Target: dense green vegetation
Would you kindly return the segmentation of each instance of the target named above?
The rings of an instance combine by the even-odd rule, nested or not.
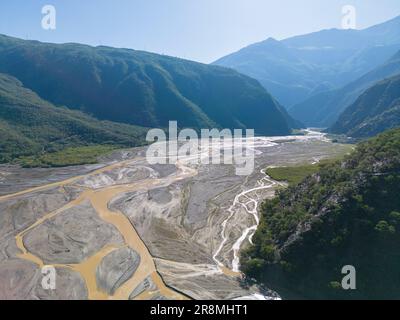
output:
[[[92,146],[70,147],[64,149],[56,152],[40,154],[39,155],[22,157],[17,160],[20,165],[24,167],[61,167],[77,165],[88,164],[92,164],[97,163],[100,156],[108,154],[117,148],[117,147],[109,145],[96,145]]]
[[[21,157],[34,156],[38,159],[26,158],[21,162],[26,165],[30,164],[62,164],[61,160],[55,160],[62,154],[46,155],[50,153],[57,152],[70,147],[103,145],[117,147],[144,145],[146,130],[143,128],[97,120],[81,112],[55,106],[43,100],[30,90],[24,88],[18,80],[8,75],[0,74],[0,163],[9,162]],[[85,162],[83,158],[85,154],[80,155],[76,154],[75,161],[69,154],[69,159],[65,159],[65,164],[80,163]],[[91,151],[106,151],[101,147],[92,147]],[[92,162],[93,158],[88,153],[88,162]]]
[[[377,83],[367,90],[359,97],[355,103],[345,110],[338,120],[328,131],[337,134],[345,134],[356,138],[373,136],[388,129],[394,128],[400,126],[400,73],[395,76],[384,80]],[[400,56],[399,58],[399,67],[400,65]]]
[[[266,173],[273,179],[279,181],[287,181],[291,185],[297,184],[301,182],[304,178],[318,171],[319,169],[319,164],[306,164],[306,165],[287,167],[267,168]]]
[[[277,181],[284,181],[288,182],[291,186],[298,184],[304,180],[308,176],[318,172],[321,169],[336,162],[336,161],[341,160],[353,149],[353,145],[349,144],[346,144],[347,148],[344,148],[342,152],[338,154],[334,157],[329,158],[320,160],[319,162],[314,164],[308,163],[300,165],[293,166],[279,167],[267,168],[265,171],[271,178]]]
[[[99,119],[125,123],[148,127],[167,127],[170,120],[177,120],[180,127],[203,128],[255,129],[256,133],[262,135],[284,135],[290,133],[292,119],[288,116],[257,81],[230,69],[139,51],[106,47],[94,47],[77,44],[53,44],[22,40],[0,35],[0,72],[14,76],[30,89],[49,102],[88,113]]]
[[[312,299],[327,298],[399,298],[400,278],[400,199],[399,195],[400,177],[400,128],[382,134],[358,145],[355,151],[343,160],[323,166],[317,173],[307,177],[300,183],[280,191],[274,199],[265,201],[261,207],[261,222],[253,239],[254,245],[243,251],[242,258],[242,269],[249,277],[253,277],[263,282],[286,298],[308,298]],[[357,272],[357,290],[343,290],[340,285],[342,277],[341,270],[344,265],[353,265]]]

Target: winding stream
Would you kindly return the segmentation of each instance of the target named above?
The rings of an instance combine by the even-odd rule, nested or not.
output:
[[[252,225],[244,230],[242,234],[232,246],[231,251],[233,251],[232,271],[238,273],[240,272],[239,267],[240,266],[239,259],[239,253],[242,243],[248,238],[251,244],[252,242],[252,237],[256,230],[259,223],[259,219],[257,211],[259,202],[258,198],[251,197],[250,194],[260,190],[269,189],[278,184],[284,185],[271,179],[266,175],[264,169],[260,172],[266,176],[259,180],[258,181],[259,186],[257,187],[246,190],[236,195],[232,204],[228,209],[229,214],[226,219],[222,223],[221,237],[222,241],[212,257],[219,267],[224,267],[223,263],[217,259],[228,239],[226,230],[227,224],[231,218],[235,215],[235,208],[238,203],[245,209],[247,213],[253,216],[255,224]],[[244,197],[246,202],[239,201]],[[252,203],[252,208],[249,208],[249,203]]]

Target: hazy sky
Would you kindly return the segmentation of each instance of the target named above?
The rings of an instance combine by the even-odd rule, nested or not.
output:
[[[9,0],[0,0],[0,33],[28,39],[52,42],[73,42],[139,49],[181,57],[208,63],[249,44],[271,37],[280,39],[295,35],[307,33],[327,28],[341,28],[342,11],[343,5],[354,5],[357,10],[357,28],[364,28],[400,15],[400,0],[183,0]],[[56,30],[43,30],[41,26],[42,7],[47,4],[54,5],[57,11]]]

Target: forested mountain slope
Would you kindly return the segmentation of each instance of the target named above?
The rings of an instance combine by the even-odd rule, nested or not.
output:
[[[0,35],[0,72],[12,75],[18,79],[27,87],[51,103],[86,112],[102,120],[107,120],[149,127],[168,127],[168,120],[177,120],[179,127],[204,128],[254,128],[257,134],[270,135],[290,134],[290,126],[274,100],[257,81],[233,70],[217,66],[211,66],[181,59],[139,51],[106,47],[94,47],[77,44],[52,44],[22,40]]]
[[[129,125],[97,120],[81,112],[55,106],[37,96],[34,92],[22,86],[21,82],[8,75],[0,74],[0,162],[7,162],[22,156],[28,156],[57,151],[70,147],[93,145],[134,146],[140,145],[145,142],[146,129]]]
[[[280,192],[274,199],[266,201],[261,208],[261,223],[253,239],[254,244],[243,253],[242,261],[242,270],[250,277],[254,277],[276,290],[285,298],[301,298],[314,299],[327,298],[398,299],[400,283],[400,198],[398,193],[400,182],[400,129],[393,129],[358,145],[355,151],[342,162],[327,165],[298,184]],[[341,267],[352,264],[356,270],[356,290],[342,290],[341,283],[343,276]]]
[[[357,99],[355,103],[346,109],[339,118],[338,120],[328,131],[332,133],[343,134],[356,138],[369,137],[373,136],[388,129],[394,128],[400,126],[400,74],[379,82],[370,88]]]

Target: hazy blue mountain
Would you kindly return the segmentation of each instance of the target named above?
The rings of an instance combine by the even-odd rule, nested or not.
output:
[[[214,64],[233,68],[258,80],[282,104],[286,107],[290,107],[303,101],[313,95],[327,89],[339,88],[356,79],[388,60],[392,55],[400,49],[400,16],[379,25],[362,30],[347,30],[331,29],[294,37],[280,41],[269,39],[249,46],[218,60]]]
[[[322,127],[327,127],[332,125],[338,118],[341,113],[348,107],[355,102],[358,97],[367,89],[377,82],[386,78],[388,78],[400,73],[400,51],[386,62],[358,79],[339,89],[322,92],[313,96],[305,101],[290,108],[289,113],[295,118],[300,120],[309,126]]]
[[[259,80],[262,85],[278,99],[278,101],[286,106],[291,105],[304,99],[317,84],[323,80],[318,74],[318,72],[313,65],[306,63],[296,56],[296,53],[281,42],[271,38],[265,41],[254,44],[239,51],[217,60],[214,64],[232,68]]]
[[[97,120],[79,111],[55,106],[42,99],[29,89],[23,87],[22,83],[13,77],[0,73],[0,163],[9,161],[21,156],[28,156],[57,151],[70,147],[93,145],[136,146],[145,143],[146,129],[129,125]]]
[[[212,66],[175,58],[139,51],[106,47],[94,47],[77,44],[52,44],[22,40],[0,35],[0,71],[12,75],[20,80],[24,85],[55,105],[63,105],[73,109],[77,109],[93,115],[97,118],[149,127],[166,127],[169,120],[177,120],[180,127],[204,128],[214,127],[221,128],[253,128],[257,134],[272,135],[289,134],[290,130],[287,120],[288,115],[282,113],[279,106],[266,90],[255,80],[230,69],[217,66]]]
[[[394,128],[400,126],[400,74],[382,81],[376,84],[367,90],[349,107],[342,113],[338,120],[328,131],[334,133],[339,133],[354,137],[368,137],[373,136],[388,129]]]

